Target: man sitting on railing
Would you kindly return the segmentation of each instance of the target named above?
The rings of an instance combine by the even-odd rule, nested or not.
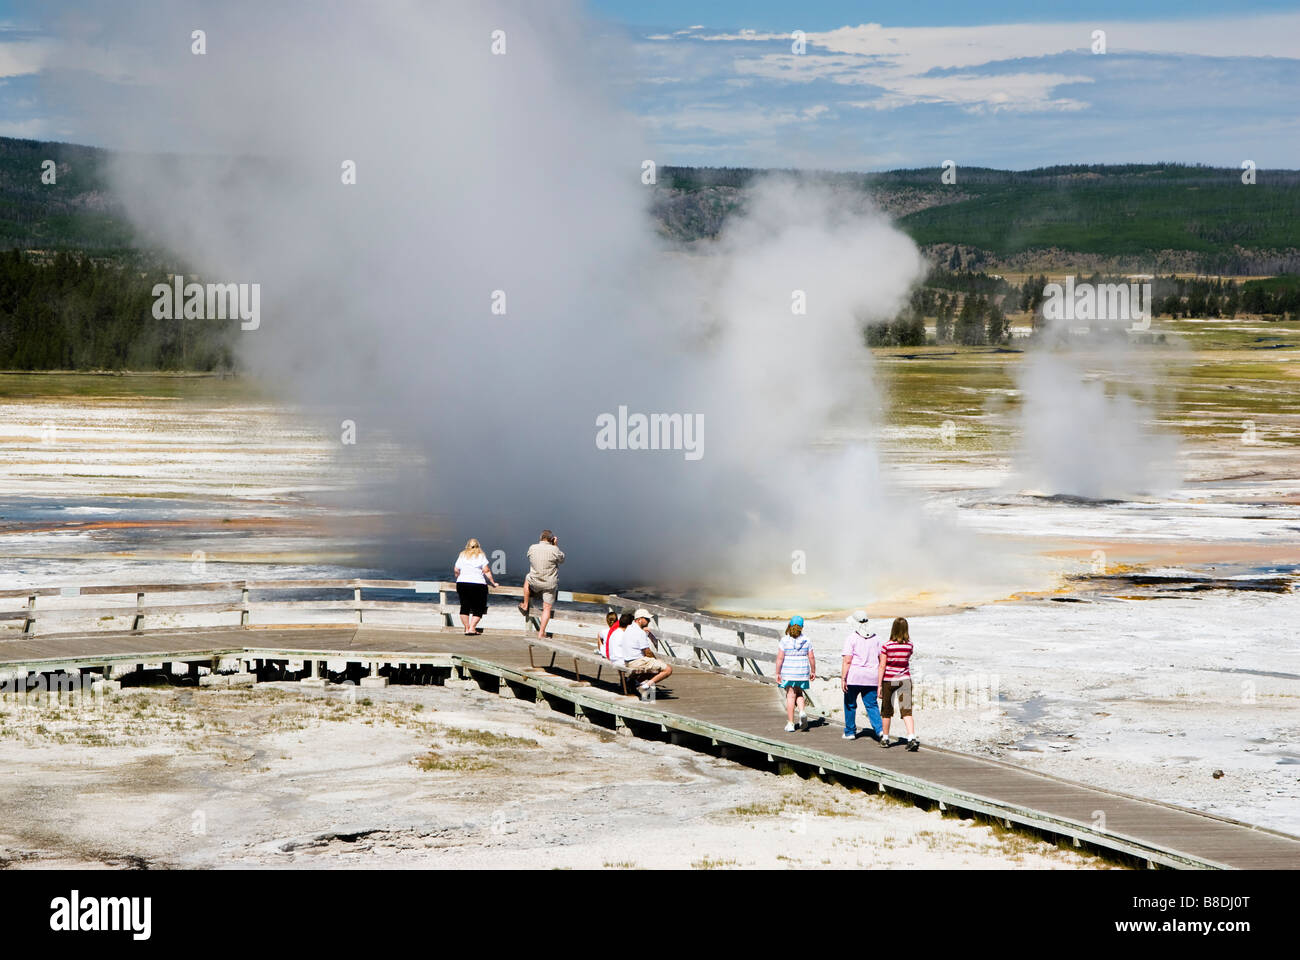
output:
[[[672,666],[655,656],[652,647],[657,641],[647,629],[651,616],[645,609],[638,609],[621,632],[615,635],[617,646],[611,641],[611,660],[623,663],[635,677],[647,674],[651,676],[637,684],[638,696],[642,699],[654,699],[656,685],[672,674]],[[621,626],[628,617],[626,613],[620,619]]]

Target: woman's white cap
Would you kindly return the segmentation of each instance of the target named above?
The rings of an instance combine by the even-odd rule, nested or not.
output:
[[[856,610],[848,619],[848,621],[854,623],[859,623],[859,624],[868,622],[868,617],[865,611],[861,610]]]

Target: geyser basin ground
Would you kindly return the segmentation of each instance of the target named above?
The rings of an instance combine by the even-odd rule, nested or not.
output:
[[[1300,720],[1300,618],[1295,594],[1250,589],[1260,577],[1294,582],[1300,549],[1300,353],[1298,349],[1259,351],[1232,322],[1184,322],[1163,325],[1185,348],[1153,352],[1148,368],[1172,395],[1152,410],[1160,428],[1180,434],[1183,481],[1173,491],[1111,503],[1035,495],[1015,486],[1012,473],[1017,397],[1014,353],[926,349],[878,353],[886,426],[872,435],[897,482],[929,509],[950,511],[963,526],[1028,559],[1043,576],[1014,586],[995,602],[960,594],[960,584],[916,583],[889,597],[843,598],[843,607],[865,605],[881,631],[896,614],[911,617],[919,666],[933,677],[998,677],[996,716],[935,707],[921,714],[921,730],[931,741],[998,756],[1076,779],[1300,833]],[[0,432],[0,577],[4,585],[350,575],[383,539],[384,516],[338,507],[359,477],[337,438],[240,383],[192,379],[0,375],[4,427]],[[815,591],[777,601],[765,594],[713,599],[725,609],[813,612]],[[837,671],[842,609],[810,626],[825,671]],[[419,570],[370,568],[377,575],[442,577],[449,558],[438,553]],[[363,463],[370,471],[402,462],[402,451],[389,449]],[[1296,341],[1296,325],[1267,324],[1270,332]],[[866,436],[846,422],[828,440]],[[467,534],[442,531],[430,516],[429,538]],[[1197,578],[1216,578],[1215,589],[1191,590]],[[571,531],[566,548],[598,533]],[[617,584],[621,591],[656,584]]]

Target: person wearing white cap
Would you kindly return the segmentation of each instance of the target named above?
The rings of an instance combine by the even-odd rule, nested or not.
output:
[[[616,658],[612,649],[610,658],[622,661],[633,675],[652,674],[649,679],[641,681],[637,686],[638,696],[642,699],[653,698],[658,684],[672,674],[672,666],[655,656],[651,646],[656,640],[647,629],[652,614],[643,608],[634,612],[632,621],[617,638],[620,643]]]
[[[879,740],[882,729],[882,720],[878,704],[879,672],[879,660],[882,644],[868,628],[868,618],[866,612],[858,609],[847,620],[855,626],[844,642],[841,675],[844,711],[844,730],[842,739],[856,739],[856,704],[860,695],[866,710],[873,739]]]

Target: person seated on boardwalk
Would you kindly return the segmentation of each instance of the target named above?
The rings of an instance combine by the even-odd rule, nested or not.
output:
[[[618,641],[617,658],[611,657],[620,661],[627,667],[635,682],[638,677],[650,676],[637,683],[638,696],[642,699],[654,699],[657,685],[672,674],[672,666],[665,661],[656,657],[651,645],[658,642],[647,628],[651,618],[650,612],[639,608],[624,627],[623,620],[629,616],[625,613],[620,619],[621,633],[615,635]],[[616,653],[612,646],[611,653]]]
[[[488,560],[477,538],[470,538],[462,551],[455,560],[453,568],[460,605],[460,615],[465,635],[474,635],[483,633],[476,627],[487,610],[488,585],[497,586],[491,572]]]
[[[558,589],[558,567],[565,561],[565,554],[558,547],[558,538],[548,529],[543,529],[538,540],[526,551],[530,569],[524,581],[523,601],[518,605],[526,617],[531,609],[531,593],[540,593],[544,610],[539,623],[539,638],[548,638],[547,627],[551,617]]]
[[[791,618],[779,645],[775,669],[778,685],[786,691],[787,723],[784,728],[786,732],[796,731],[795,714],[796,704],[798,708],[798,724],[800,728],[806,727],[806,692],[810,685],[811,676],[815,676],[815,658],[809,639],[802,636],[804,624],[802,616],[795,615]]]
[[[632,625],[633,617],[632,612],[628,611],[617,616],[615,623],[608,633],[605,644],[606,658],[619,665],[624,665],[627,659],[623,645],[623,638],[628,627]]]
[[[889,641],[883,644],[879,659],[879,671],[881,679],[881,710],[883,725],[880,746],[887,748],[892,746],[898,741],[891,741],[889,735],[890,724],[894,711],[894,697],[899,698],[899,711],[907,729],[907,751],[919,750],[919,739],[916,738],[912,713],[912,682],[910,672],[910,661],[913,650],[906,618],[896,618],[893,623]]]
[[[881,735],[882,721],[877,703],[879,680],[879,658],[882,644],[868,628],[868,617],[864,611],[858,610],[847,619],[855,626],[844,642],[841,673],[844,713],[844,730],[842,738],[847,740],[856,739],[856,705],[858,698],[862,699],[870,726],[869,736],[879,741]]]
[[[606,659],[610,659],[611,636],[619,629],[619,615],[612,610],[607,613],[606,620],[607,628],[603,635],[598,639],[597,648],[598,654]]]

